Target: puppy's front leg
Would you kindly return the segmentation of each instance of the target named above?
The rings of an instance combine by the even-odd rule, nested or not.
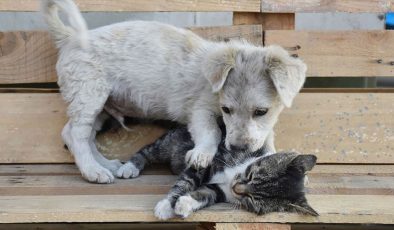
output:
[[[218,146],[220,142],[221,136],[221,132],[218,126],[215,115],[212,112],[204,110],[193,111],[193,113],[188,127],[195,145],[193,149],[188,151],[185,158],[187,165],[196,168],[204,168],[208,166],[212,161],[217,151]]]
[[[265,153],[264,156],[268,156],[273,154],[277,152],[276,151],[274,143],[274,132],[275,131],[271,130],[266,139],[264,143],[264,149]]]

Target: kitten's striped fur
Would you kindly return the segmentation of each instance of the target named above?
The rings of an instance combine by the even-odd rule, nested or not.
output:
[[[204,169],[187,168],[185,162],[185,155],[188,150],[192,149],[194,145],[189,133],[185,127],[181,127],[169,131],[154,143],[145,147],[133,156],[129,162],[119,169],[118,176],[123,178],[136,177],[146,165],[154,163],[170,163],[172,172],[180,175],[165,199],[159,202],[155,209],[155,215],[161,219],[168,219],[177,215],[185,218],[195,211],[219,202],[228,202],[252,212],[259,214],[277,211],[299,212],[314,215],[319,215],[307,203],[304,193],[304,174],[313,167],[316,161],[316,157],[312,155],[299,155],[295,153],[280,153],[265,157],[265,151],[262,149],[252,153],[236,153],[228,151],[222,143],[211,165]]]

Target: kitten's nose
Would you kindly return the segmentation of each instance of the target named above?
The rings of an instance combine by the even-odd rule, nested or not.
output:
[[[238,151],[244,151],[248,150],[248,145],[246,144],[242,145],[230,145],[231,150]]]
[[[237,194],[241,195],[246,194],[248,189],[246,184],[240,184],[238,183],[233,186],[233,191]]]

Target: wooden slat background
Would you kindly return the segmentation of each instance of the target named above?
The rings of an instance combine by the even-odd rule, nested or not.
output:
[[[291,0],[293,1],[285,0],[261,0],[261,11],[264,12],[276,13],[285,12],[291,13],[294,12],[348,12],[357,13],[370,12],[381,13],[390,11],[394,11],[394,5],[392,0],[329,0]]]
[[[260,11],[260,0],[227,0],[225,1],[215,0],[154,0],[99,0],[101,1],[94,0],[74,0],[82,11],[113,11],[117,12],[134,11],[154,11],[158,12],[163,11],[235,11],[258,12]],[[0,11],[37,11],[39,8],[39,0],[0,0]]]
[[[71,196],[4,196],[0,197],[0,205],[2,208],[2,215],[0,215],[0,223],[17,223],[46,222],[48,223],[65,222],[156,222],[160,221],[153,216],[153,208],[158,201],[164,197],[163,195],[73,195]],[[240,222],[315,223],[343,223],[372,224],[376,223],[383,224],[393,224],[394,210],[391,205],[394,203],[394,196],[368,195],[325,195],[307,195],[310,204],[320,213],[320,217],[314,217],[296,214],[297,213],[273,213],[261,216],[246,212],[242,210],[235,210],[231,208],[231,205],[222,203],[205,209],[194,214],[185,220],[177,219],[173,219],[168,222]]]
[[[369,164],[384,163],[394,163],[394,120],[391,116],[394,112],[394,102],[392,93],[301,93],[296,99],[292,108],[284,111],[280,118],[276,128],[277,137],[275,141],[278,149],[288,150],[293,149],[305,153],[312,153],[318,155],[320,163],[364,163]],[[0,108],[7,108],[0,110],[0,138],[0,163],[54,163],[73,162],[67,150],[63,149],[63,144],[60,137],[61,130],[66,121],[66,107],[59,94],[46,94],[2,93],[0,97]],[[134,128],[136,132],[128,132],[123,130],[108,133],[98,137],[98,147],[111,158],[128,159],[130,155],[144,145],[153,141],[163,133],[163,129],[153,126],[140,125]]]
[[[31,31],[27,32],[0,32],[0,84],[31,83],[37,83],[56,82],[57,78],[56,73],[55,66],[57,59],[57,51],[50,37],[47,32],[39,31]],[[227,40],[243,38],[257,45],[262,45],[262,32],[261,25],[246,25],[242,26],[212,27],[196,27],[190,29],[205,38],[215,40]]]
[[[279,30],[265,30],[264,43],[268,45],[275,44],[281,45],[288,49],[291,53],[299,55],[308,65],[308,76],[327,77],[392,77],[394,73],[394,31],[357,31],[335,32],[301,31]],[[0,58],[0,84],[31,83],[56,82],[56,77],[55,65],[57,52],[46,32],[2,32],[0,36],[0,47],[2,51]],[[255,44],[262,44],[262,30],[261,25],[243,25],[238,26],[203,28],[192,28],[192,30],[203,37],[214,40],[227,40],[243,38]]]
[[[116,180],[115,185],[109,186],[99,184],[87,183],[81,176],[78,170],[72,165],[1,165],[0,182],[0,196],[21,196],[32,195],[36,196],[55,195],[95,195],[148,194],[166,194],[178,176],[170,175],[168,169],[164,174],[162,169],[157,170],[154,168],[143,171],[142,175],[136,178],[128,180],[120,179]],[[390,166],[384,165],[379,166],[382,170],[390,173],[382,173],[371,166],[365,166],[373,171],[369,174],[360,172],[358,167],[350,167],[347,165],[318,165],[308,174],[309,182],[307,186],[307,193],[316,195],[323,194],[331,194],[344,195],[348,194],[357,195],[394,195],[394,180],[392,180],[394,173]],[[340,172],[328,173],[322,170],[334,171],[337,170]],[[24,170],[23,173],[15,174],[16,170]]]
[[[394,74],[394,31],[341,31],[333,32],[313,31],[270,30],[265,31],[264,42],[265,45],[277,44],[287,48],[291,53],[296,54],[305,61],[308,66],[308,76],[318,76],[325,77],[332,76],[359,77],[363,76],[378,77],[392,77]]]

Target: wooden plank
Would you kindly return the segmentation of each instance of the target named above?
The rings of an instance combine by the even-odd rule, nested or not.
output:
[[[0,167],[0,176],[50,176],[73,175],[79,175],[80,173],[76,166],[73,164],[2,164]],[[332,175],[337,176],[345,176],[364,175],[384,177],[389,177],[394,176],[394,165],[321,165],[317,164],[308,175],[328,176]],[[171,175],[169,167],[165,165],[151,165],[142,171],[142,175]]]
[[[342,0],[338,1],[316,0],[291,0],[293,1],[285,0],[261,0],[261,12],[286,12],[290,13],[301,12],[346,12],[357,13],[368,12],[381,13],[390,11],[394,11],[394,5],[392,0]]]
[[[318,155],[318,163],[346,163],[387,164],[394,163],[394,121],[391,117],[394,111],[393,93],[301,93],[295,100],[293,107],[283,112],[276,127],[276,143],[278,150],[296,150],[303,153],[312,153]],[[69,163],[73,160],[64,148],[60,135],[62,128],[66,121],[65,110],[65,105],[59,94],[25,94],[0,94],[0,108],[7,108],[0,111],[0,133],[4,134],[0,136],[0,163]],[[98,137],[98,148],[110,158],[119,158],[126,161],[136,151],[148,143],[152,142],[165,131],[161,128],[148,125],[136,125],[133,133],[122,130],[115,132],[110,132]]]
[[[243,1],[231,0],[222,1],[214,0],[195,0],[191,1],[185,0],[152,0],[148,1],[144,0],[119,0],[115,1],[111,0],[76,0],[75,2],[82,11],[105,11],[124,12],[129,11],[134,12],[143,11],[141,12],[150,11],[235,11],[260,12],[260,0],[241,0]],[[0,3],[0,11],[37,11],[39,8],[39,0],[2,0]]]
[[[50,176],[81,175],[75,164],[8,164],[0,166],[0,176]],[[141,172],[141,175],[173,175],[170,171],[169,166],[165,165],[159,165],[154,164],[154,165],[149,166]],[[382,169],[378,171],[378,168],[372,167],[367,167],[368,172],[375,173],[372,175],[379,175],[381,176],[394,174],[391,169],[387,168],[385,165],[381,165]],[[339,172],[342,169],[338,169]],[[335,170],[334,168],[330,170]],[[362,171],[360,170],[356,169],[358,171]],[[331,169],[327,169],[328,171]]]
[[[147,170],[140,176],[136,178],[127,180],[121,179],[116,180],[114,184],[108,185],[103,185],[88,183],[82,179],[79,172],[75,167],[71,168],[70,165],[30,165],[27,167],[21,167],[21,165],[1,165],[0,180],[0,195],[5,196],[9,195],[18,196],[35,195],[39,196],[56,195],[99,195],[122,194],[163,194],[167,193],[177,177],[173,175],[168,175],[168,170],[164,175],[154,169]],[[387,166],[382,166],[382,173],[361,173],[355,168],[350,172],[345,169],[348,166],[339,166],[327,168],[327,172],[321,173],[323,169],[318,166],[308,174],[309,182],[306,190],[308,194],[329,194],[376,195],[394,195],[394,172],[386,173],[393,170],[394,166],[391,165],[391,169]],[[330,174],[335,168],[338,172]],[[373,172],[378,168],[372,168]],[[367,169],[372,167],[365,166]]]
[[[258,45],[262,45],[262,29],[261,25],[247,25],[249,26],[241,25],[235,26],[213,27],[195,27],[189,28],[194,32],[200,36],[206,39],[217,41],[224,41],[237,40],[244,39],[253,44]]]
[[[164,196],[160,195],[98,195],[100,196],[91,195],[87,196],[82,195],[78,196],[0,196],[0,205],[2,208],[2,215],[0,215],[0,223],[35,223],[46,222],[50,223],[63,222],[112,222],[116,223],[121,222],[155,222],[160,221],[153,216],[153,209],[155,205]],[[194,214],[185,220],[175,219],[169,221],[186,222],[264,222],[283,223],[287,222],[296,223],[339,223],[394,224],[394,209],[391,207],[394,202],[394,196],[366,195],[308,195],[307,198],[312,206],[320,213],[319,217],[304,216],[293,213],[272,213],[264,216],[260,216],[240,210],[233,210],[229,204],[219,204],[198,212]]]
[[[55,66],[57,58],[57,52],[55,47],[47,32],[32,31],[28,32],[0,32],[0,84],[24,83],[56,82],[56,73]]]
[[[216,226],[216,230],[289,230],[291,229],[291,225],[283,224],[279,224],[261,223],[217,223]]]
[[[65,104],[61,98],[60,94],[14,94],[1,94],[0,105],[1,108],[9,108],[6,110],[1,110],[2,119],[0,119],[0,142],[3,146],[0,150],[1,162],[14,163],[71,163],[73,160],[68,151],[64,147],[60,134],[63,127],[66,122],[66,108]],[[125,132],[120,135],[112,132],[107,133],[105,137],[99,137],[101,149],[106,152],[108,157],[121,158],[115,152],[123,151],[123,160],[127,160],[131,155],[131,153],[136,151],[148,143],[153,141],[163,134],[164,129],[151,125],[137,125],[133,127],[134,132]],[[117,148],[111,142],[122,143],[122,149]]]
[[[233,25],[250,25],[254,24],[254,25],[258,24],[262,25],[263,30],[294,30],[295,26],[295,13],[263,13],[257,12],[259,13],[253,12],[233,12]]]
[[[296,98],[295,103],[291,109],[285,111],[281,116],[278,123],[275,128],[277,137],[275,141],[279,151],[282,149],[287,150],[291,149],[296,150],[302,153],[312,153],[318,155],[318,162],[323,163],[392,163],[394,146],[394,120],[391,118],[394,111],[394,104],[393,95],[389,93],[387,94],[340,93],[336,94],[314,93],[308,94],[301,94]]]
[[[47,32],[39,31],[32,31],[28,32],[0,32],[0,84],[32,83],[57,82],[55,66],[57,58],[57,51],[50,37]],[[260,25],[248,25],[246,26],[233,26],[205,28],[201,28],[195,27],[190,29],[206,39],[217,40],[228,40],[244,38],[254,44],[258,45],[262,45],[262,30]]]
[[[308,67],[307,76],[328,77],[357,77],[361,76],[372,77],[389,77],[394,75],[394,63],[392,59],[394,50],[394,31],[339,31],[335,32],[303,31],[293,31],[273,30],[271,31],[265,31],[264,44],[269,45],[275,44],[280,45],[286,48],[293,54],[297,55],[307,63]]]
[[[2,224],[1,227],[6,230],[24,230],[28,229],[43,230],[158,230],[156,229],[165,230],[188,230],[195,229],[199,225],[196,223],[136,223],[132,224],[128,223],[87,223],[89,224],[81,223],[52,223],[50,224],[46,223],[34,224],[29,223],[25,224]],[[389,230],[386,228],[379,228],[375,230]],[[209,230],[207,229],[198,229],[201,230]]]
[[[18,196],[34,195],[38,196],[57,195],[95,195],[136,194],[166,194],[174,183],[177,177],[173,175],[144,175],[133,179],[127,180],[122,179],[116,180],[115,184],[102,185],[98,184],[88,183],[79,175],[63,176],[59,175],[49,176],[20,175],[16,176],[0,176],[0,196],[4,196],[11,195]]]

